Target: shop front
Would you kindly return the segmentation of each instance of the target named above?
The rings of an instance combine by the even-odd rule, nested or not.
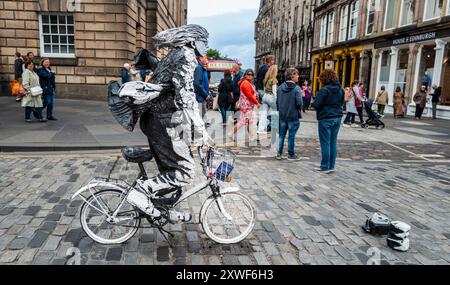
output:
[[[345,87],[350,86],[352,82],[360,79],[361,54],[363,47],[361,46],[356,46],[352,47],[348,47],[339,49],[335,49],[327,51],[318,52],[312,56],[313,64],[313,89],[315,94],[322,86],[319,80],[319,76],[322,71],[326,69],[334,69],[338,76],[340,83]]]
[[[376,94],[384,85],[389,95],[389,105],[386,110],[388,114],[393,112],[393,100],[394,92],[399,88],[405,95],[408,106],[408,115],[414,115],[415,109],[415,105],[413,101],[414,96],[421,86],[425,86],[431,93],[433,84],[442,87],[443,93],[441,97],[441,102],[438,108],[438,117],[443,118],[450,119],[450,51],[449,47],[450,37],[450,29],[436,31],[424,32],[419,34],[405,35],[385,41],[378,42],[374,44],[378,60],[376,81],[374,85],[376,89],[372,94]],[[424,114],[425,117],[432,117],[431,104],[430,99]]]

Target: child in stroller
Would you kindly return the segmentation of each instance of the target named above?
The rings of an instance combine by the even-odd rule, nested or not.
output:
[[[368,115],[368,119],[365,122],[365,123],[361,125],[362,128],[366,128],[367,129],[371,126],[376,126],[377,130],[379,128],[383,129],[385,128],[385,124],[381,121],[382,116],[377,112],[373,111],[372,108],[374,102],[375,101],[371,99],[364,102],[363,103],[365,107],[365,110]]]

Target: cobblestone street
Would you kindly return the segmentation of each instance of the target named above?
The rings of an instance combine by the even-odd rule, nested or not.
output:
[[[4,156],[0,162],[0,264],[65,264],[71,261],[69,255],[74,247],[81,251],[81,264],[222,264],[227,265],[276,264],[367,264],[372,256],[372,248],[377,248],[381,253],[381,264],[450,264],[450,226],[449,199],[450,189],[449,164],[436,162],[370,162],[363,153],[361,159],[340,160],[337,173],[330,175],[319,174],[313,171],[317,161],[281,162],[271,159],[239,158],[233,184],[240,186],[242,192],[252,197],[257,210],[257,223],[254,231],[247,240],[238,245],[221,246],[209,241],[198,222],[198,214],[202,203],[210,193],[203,192],[181,205],[181,209],[192,212],[196,218],[191,224],[169,226],[175,236],[173,242],[175,246],[172,250],[159,233],[151,229],[142,229],[131,241],[121,246],[103,246],[95,243],[85,235],[80,226],[79,213],[81,200],[71,201],[70,196],[94,176],[109,176],[132,181],[137,174],[137,166],[126,163],[124,159],[108,154],[83,154],[64,155]],[[412,226],[411,249],[406,253],[395,252],[387,247],[385,238],[368,235],[361,230],[367,215],[379,211],[393,219],[406,222]],[[155,168],[152,162],[148,167],[151,173]]]

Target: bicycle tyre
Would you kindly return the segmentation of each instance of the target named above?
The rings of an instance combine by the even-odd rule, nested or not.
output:
[[[81,225],[85,233],[92,239],[96,242],[100,244],[107,245],[114,245],[126,243],[129,240],[134,237],[140,227],[141,221],[140,219],[134,219],[135,223],[129,227],[130,231],[123,236],[118,238],[112,239],[106,239],[101,237],[96,234],[89,228],[87,220],[87,212],[86,212],[88,208],[92,208],[89,204],[94,200],[94,196],[96,197],[100,197],[104,195],[114,195],[121,196],[124,194],[120,191],[116,190],[109,190],[108,189],[100,191],[86,200],[88,201],[83,204],[80,214],[80,219]],[[134,216],[137,217],[139,216],[139,212],[134,208]]]
[[[250,219],[244,230],[240,234],[235,237],[228,238],[222,237],[217,234],[210,228],[211,222],[208,221],[210,212],[213,209],[220,212],[218,208],[217,199],[211,198],[205,202],[204,209],[205,209],[204,213],[201,217],[201,222],[203,229],[207,236],[217,243],[222,244],[234,244],[238,243],[247,238],[252,231],[255,225],[256,219],[256,211],[251,200],[247,196],[237,192],[232,192],[228,193],[221,194],[222,201],[229,199],[233,201],[232,205],[237,205],[239,213],[245,212],[243,208],[238,206],[247,206],[247,211],[251,214]],[[229,212],[225,209],[235,221],[237,218],[233,216],[237,212]],[[229,207],[224,205],[225,208],[229,208]]]

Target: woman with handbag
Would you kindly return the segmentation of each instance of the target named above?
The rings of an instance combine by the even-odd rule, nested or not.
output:
[[[42,112],[43,105],[41,96],[42,98],[43,91],[40,85],[38,76],[34,70],[34,63],[31,61],[27,61],[25,64],[25,69],[22,76],[23,86],[26,91],[26,95],[22,99],[22,105],[25,109],[25,121],[28,123],[32,123],[31,116],[34,110],[37,118],[41,123],[48,121],[43,119]]]
[[[244,126],[248,126],[250,141],[254,141],[255,139],[253,125],[256,119],[256,114],[255,109],[254,111],[255,106],[259,108],[261,106],[256,96],[256,92],[255,88],[252,83],[255,75],[252,69],[248,69],[245,73],[243,78],[238,83],[241,93],[239,101],[240,117],[238,122],[236,126],[228,133],[228,137],[232,138],[239,129]]]
[[[39,77],[40,83],[41,88],[42,86],[43,92],[43,105],[47,110],[47,119],[51,121],[56,121],[57,119],[53,116],[53,112],[55,96],[56,92],[55,75],[50,66],[50,61],[47,57],[41,60],[41,67],[37,69],[37,73]]]

